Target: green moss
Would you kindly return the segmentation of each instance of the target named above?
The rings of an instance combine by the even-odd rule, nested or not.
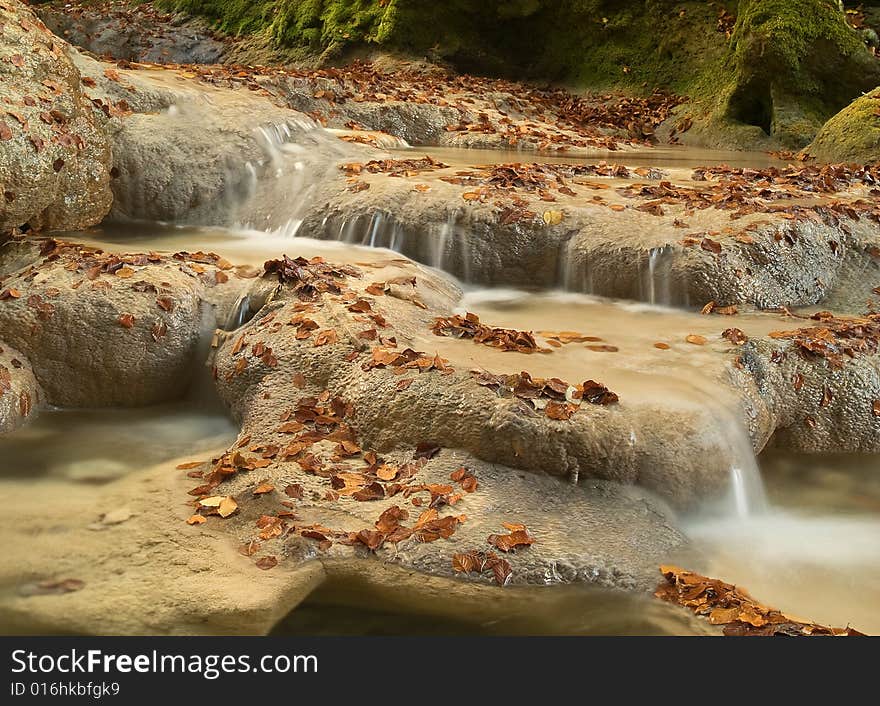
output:
[[[818,160],[832,162],[854,162],[863,163],[880,162],[880,87],[857,99],[827,122],[813,141],[805,151]]]
[[[749,134],[755,144],[768,137],[793,148],[805,145],[828,118],[862,92],[880,84],[880,63],[867,52],[860,36],[847,26],[836,0],[643,0],[431,0],[212,0],[159,0],[160,5],[213,18],[222,30],[234,34],[260,34],[277,47],[293,47],[317,57],[350,46],[373,46],[448,61],[466,72],[567,82],[579,87],[647,92],[659,86],[690,96],[692,117],[723,143],[726,130],[735,144]],[[737,18],[730,37],[717,30],[718,17],[722,8]]]

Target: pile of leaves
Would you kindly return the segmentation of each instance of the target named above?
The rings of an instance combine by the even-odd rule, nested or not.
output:
[[[153,66],[177,70],[184,76],[215,85],[239,86],[285,103],[290,92],[312,101],[312,117],[324,123],[332,115],[342,115],[346,103],[379,103],[398,102],[428,105],[454,110],[445,129],[449,132],[493,135],[510,146],[552,151],[580,148],[618,149],[621,141],[631,144],[646,144],[653,138],[654,128],[667,118],[671,109],[684,99],[658,91],[646,97],[635,97],[612,93],[594,96],[577,96],[562,89],[548,89],[511,81],[414,68],[385,71],[370,62],[358,61],[345,66],[314,70],[242,65],[133,64],[125,60],[116,62],[122,68]]]
[[[264,265],[264,278],[274,274],[282,285],[290,285],[299,298],[304,301],[314,301],[323,293],[341,294],[342,290],[342,281],[347,277],[361,277],[361,272],[353,266],[327,263],[323,258],[317,256],[310,259],[299,257],[292,259],[283,254],[283,258],[266,261]]]
[[[860,355],[871,355],[876,354],[880,345],[880,314],[868,314],[862,317],[838,317],[828,312],[818,312],[809,318],[820,322],[820,325],[809,326],[787,331],[774,331],[769,334],[770,338],[791,340],[805,356],[825,359],[834,367],[842,367],[846,361]]]
[[[635,175],[648,179],[660,179],[664,174],[659,170],[648,168],[630,169],[623,165],[601,162],[595,165],[579,164],[528,163],[509,163],[492,165],[457,171],[455,176],[441,177],[441,180],[454,184],[468,186],[485,186],[508,190],[521,190],[529,192],[539,192],[548,200],[544,194],[553,188],[565,195],[573,196],[577,193],[571,189],[567,181],[587,176],[628,179]]]
[[[165,314],[171,314],[177,306],[171,290],[161,275],[164,268],[174,268],[210,287],[227,282],[233,264],[213,253],[195,252],[179,252],[171,255],[154,252],[117,254],[52,238],[37,238],[42,258],[35,263],[0,278],[0,302],[23,300],[41,321],[48,322],[53,318],[56,307],[51,301],[63,293],[58,287],[34,285],[35,279],[44,268],[62,263],[65,270],[78,276],[68,287],[75,291],[84,286],[104,293],[112,289],[124,289],[153,299],[157,310],[152,320],[151,336],[158,343],[167,333],[170,320]],[[133,314],[123,312],[117,316],[118,325],[131,330],[137,322]],[[27,285],[36,290],[23,299],[22,289]]]
[[[433,323],[432,330],[435,335],[472,339],[474,342],[507,351],[514,351],[523,353],[544,352],[550,352],[550,349],[539,347],[533,333],[509,329],[491,327],[481,323],[479,317],[475,314],[468,312],[465,316],[455,315],[448,317],[437,317]]]
[[[880,186],[880,165],[825,164],[821,165],[789,165],[783,168],[769,167],[764,169],[734,168],[724,165],[697,168],[693,173],[694,181],[747,182],[758,190],[765,188],[782,188],[793,187],[805,193],[836,193],[854,185],[860,185],[872,188]]]
[[[803,621],[761,604],[754,599],[744,590],[733,585],[673,566],[663,566],[659,568],[665,579],[653,594],[663,600],[688,608],[698,615],[706,617],[711,624],[723,626],[723,634],[735,636],[850,636],[863,635],[852,628],[833,628]]]
[[[524,371],[514,375],[495,375],[485,371],[473,370],[471,374],[479,385],[490,388],[502,397],[514,397],[527,405],[525,409],[542,411],[548,418],[561,421],[570,419],[582,403],[586,403],[605,406],[617,403],[619,397],[602,384],[590,379],[577,387],[557,378],[544,379],[532,378],[530,374]]]
[[[411,177],[427,171],[433,171],[447,168],[449,166],[426,155],[425,157],[418,159],[395,159],[373,160],[364,164],[358,163],[347,163],[339,166],[348,176],[355,176],[364,172],[373,173],[382,173],[394,177]]]
[[[508,583],[512,575],[512,567],[509,561],[501,557],[493,551],[484,551],[477,549],[473,549],[466,552],[455,554],[452,558],[453,571],[457,573],[472,574],[481,574],[489,572],[497,584],[503,586]],[[505,553],[514,552],[519,548],[531,546],[534,542],[525,525],[517,523],[506,523],[502,525],[508,530],[508,534],[490,534],[486,541],[500,551]]]
[[[362,369],[368,371],[378,368],[391,368],[397,376],[404,374],[408,371],[428,372],[432,370],[436,370],[445,375],[453,374],[454,369],[448,366],[448,360],[442,358],[438,355],[431,356],[425,353],[408,348],[401,351],[391,350],[381,347],[372,348],[370,359],[362,364]]]

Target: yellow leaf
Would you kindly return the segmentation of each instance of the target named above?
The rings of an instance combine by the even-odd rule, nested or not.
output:
[[[543,213],[543,219],[547,225],[557,225],[562,222],[563,218],[563,212],[556,210],[548,210]]]
[[[226,518],[233,514],[238,508],[236,501],[232,497],[228,497],[223,498],[219,505],[219,513],[221,517]]]

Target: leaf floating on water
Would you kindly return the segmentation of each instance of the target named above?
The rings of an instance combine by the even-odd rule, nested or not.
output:
[[[449,336],[461,339],[471,339],[476,343],[498,348],[505,351],[513,351],[529,354],[535,352],[549,352],[549,349],[543,349],[539,347],[532,332],[489,326],[480,322],[479,316],[469,312],[464,316],[458,315],[436,318],[432,326],[433,333],[438,336]]]
[[[512,568],[510,562],[500,557],[493,552],[485,552],[475,549],[468,552],[455,554],[452,558],[453,571],[457,573],[472,573],[481,574],[487,571],[491,573],[495,582],[501,586],[506,586],[512,574]]]

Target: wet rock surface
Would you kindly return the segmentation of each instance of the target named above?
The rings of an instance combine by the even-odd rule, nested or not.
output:
[[[41,392],[26,357],[10,346],[0,344],[0,433],[10,432],[27,423],[32,413],[36,413],[42,402]]]
[[[686,170],[660,170],[619,165],[505,164],[462,170],[427,157],[341,164],[347,180],[336,185],[327,182],[302,221],[298,234],[388,247],[477,284],[551,287],[655,303],[699,305],[712,301],[720,305],[746,303],[763,309],[810,305],[831,299],[841,311],[862,312],[877,274],[878,214],[874,198],[878,174],[871,168],[789,166],[762,170],[725,168]]]
[[[0,5],[0,22],[2,26],[2,60],[0,64],[0,100],[6,108],[0,122],[0,231],[28,224],[33,228],[72,229],[86,227],[99,222],[109,210],[112,197],[109,189],[110,149],[106,136],[97,124],[92,106],[83,92],[77,71],[66,54],[66,45],[46,29],[42,22],[23,4],[11,0]]]
[[[18,348],[32,365],[49,404],[85,407],[144,405],[177,398],[185,392],[196,364],[196,354],[204,327],[214,328],[216,317],[211,302],[217,303],[223,319],[223,294],[206,290],[234,289],[237,276],[231,265],[217,258],[186,254],[174,257],[148,252],[117,257],[100,251],[46,240],[35,254],[27,242],[11,241],[1,247],[8,259],[16,259],[13,250],[29,250],[35,257],[30,263],[3,274],[0,314],[0,340]]]
[[[6,61],[0,61],[13,110],[0,120],[0,183],[5,191],[2,227],[77,228],[97,223],[110,210],[110,220],[229,225],[388,248],[404,254],[335,261],[295,258],[297,240],[259,270],[205,252],[108,252],[51,237],[13,235],[0,248],[0,433],[15,430],[44,408],[137,406],[178,399],[206,372],[240,430],[235,442],[205,458],[184,458],[121,477],[117,467],[99,487],[73,492],[52,478],[36,500],[12,485],[13,509],[0,520],[3,537],[17,537],[0,579],[4,631],[264,634],[327,579],[389,595],[404,586],[411,602],[456,593],[440,610],[455,616],[482,604],[502,615],[518,598],[498,597],[496,586],[578,584],[644,593],[656,586],[658,564],[689,549],[676,512],[725,495],[735,471],[766,445],[806,452],[878,452],[880,435],[878,170],[871,166],[780,164],[761,168],[624,166],[658,136],[674,140],[688,130],[674,112],[681,99],[658,91],[638,99],[614,94],[577,97],[564,91],[462,76],[415,62],[362,64],[316,70],[190,64],[220,59],[224,47],[193,24],[178,25],[152,8],[68,7],[54,18],[65,37],[118,61],[100,61],[53,38],[23,4],[0,0]],[[568,331],[517,330],[517,324],[469,314],[457,282],[408,258],[482,285],[553,288],[700,309],[702,313],[619,310],[600,337],[588,313]],[[443,164],[442,158],[382,150],[403,141],[449,146],[538,150],[579,157],[614,153],[614,162]],[[791,95],[774,89],[775,136],[801,145],[800,121]],[[156,24],[132,28],[132,11]],[[13,39],[37,50],[21,56]]]
[[[450,282],[405,260],[376,261],[370,267],[284,259],[268,263],[264,276],[244,282],[261,308],[247,324],[215,337],[214,374],[218,388],[242,428],[237,442],[210,461],[186,461],[172,474],[166,468],[113,483],[80,501],[106,530],[149,539],[148,560],[126,567],[124,585],[139,581],[160,562],[192,589],[209,571],[217,591],[246,582],[253,596],[237,607],[223,598],[193,624],[170,599],[109,618],[97,616],[87,590],[100,590],[121,559],[108,557],[94,565],[71,560],[49,572],[42,558],[27,559],[27,575],[42,586],[73,576],[88,588],[23,595],[3,602],[9,625],[31,622],[37,609],[48,631],[64,611],[72,629],[162,632],[263,632],[329,575],[343,575],[363,564],[369,576],[384,562],[446,580],[466,577],[483,584],[583,583],[645,591],[656,582],[656,565],[686,544],[661,496],[676,504],[720,490],[734,456],[712,432],[705,408],[655,408],[637,396],[605,399],[600,383],[543,383],[536,377],[493,378],[506,370],[466,370],[472,352],[495,347],[432,333],[434,318],[454,307],[460,295]],[[194,316],[186,302],[212,296],[218,274],[234,271],[214,256],[190,255],[140,262],[138,255],[102,257],[72,244],[36,242],[45,259],[3,281],[21,292],[0,302],[7,315],[1,337],[18,343],[13,319],[42,327],[26,351],[50,400],[119,403],[117,379],[108,356],[102,378],[85,369],[76,378],[98,379],[100,389],[85,388],[69,375],[62,379],[44,360],[54,332],[70,334],[65,311],[82,307],[82,287],[98,281],[105,306],[94,308],[90,345],[125,363],[131,350],[151,351],[142,369],[126,364],[125,389],[138,390],[135,369],[154,382],[158,374],[149,364],[167,352],[159,340],[143,344],[136,309],[134,326],[126,327],[117,313],[143,298],[155,318],[168,318],[168,335],[187,326]],[[759,446],[776,430],[778,441],[791,446],[875,450],[877,417],[872,399],[880,389],[870,320],[864,335],[829,319],[792,322],[800,328],[727,346],[722,338],[684,343],[715,363],[713,377],[742,402],[746,421]],[[823,341],[823,325],[855,347],[855,357],[804,353],[811,340]],[[164,281],[182,320],[170,318],[154,294],[136,291],[135,279]],[[552,367],[554,353],[495,353],[520,358],[513,368],[534,368],[533,355]],[[89,281],[94,259],[100,265],[131,267],[132,277],[101,271]],[[518,531],[528,540],[513,553],[497,549]],[[177,564],[158,536],[185,550],[188,559]],[[418,353],[412,348],[434,338],[443,355]],[[102,522],[101,515],[126,506],[125,521]],[[272,577],[253,594],[253,571]],[[172,354],[192,364],[192,352],[172,348]],[[39,317],[47,300],[55,307],[48,319]],[[152,578],[137,593],[151,594]],[[250,617],[259,605],[263,613],[255,623]]]
[[[132,5],[126,2],[111,2],[77,4],[62,2],[43,3],[35,8],[50,30],[70,43],[83,48],[97,55],[132,61],[195,63],[218,63],[223,57],[228,44],[215,36],[205,23],[161,12],[150,3]]]

